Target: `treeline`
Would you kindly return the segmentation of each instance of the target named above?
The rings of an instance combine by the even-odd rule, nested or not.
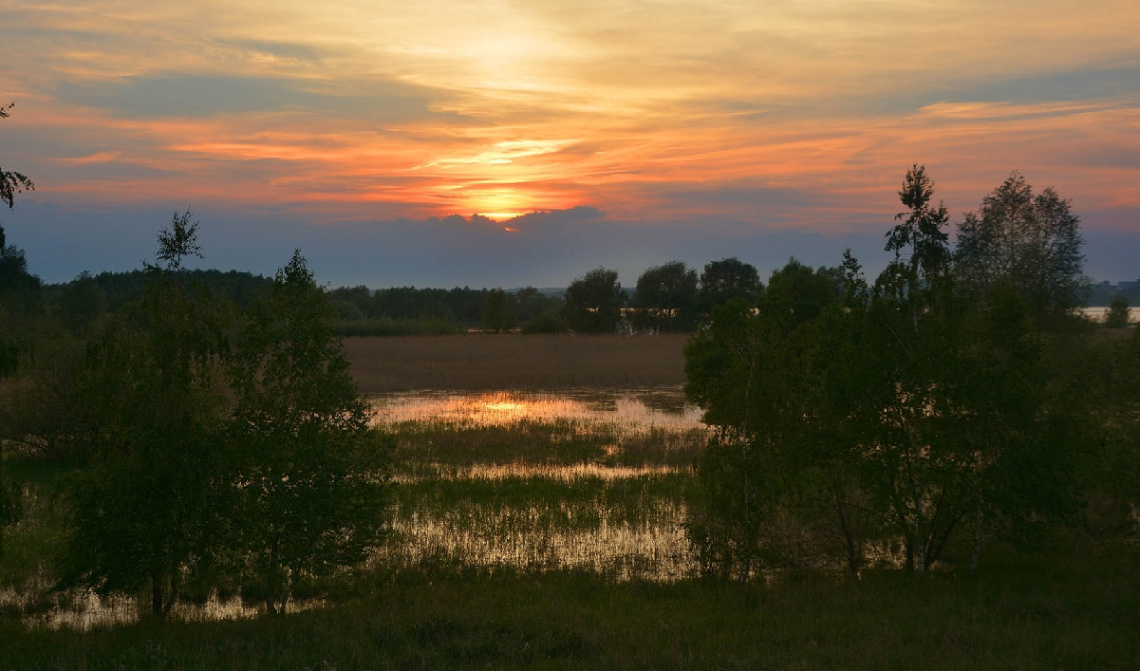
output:
[[[20,519],[22,494],[3,474],[12,456],[69,470],[61,488],[65,535],[49,562],[57,591],[80,587],[101,594],[149,595],[150,611],[161,619],[185,593],[261,595],[269,612],[284,612],[296,588],[361,561],[381,542],[386,516],[391,440],[369,427],[368,412],[349,373],[349,363],[334,332],[335,308],[326,291],[318,286],[299,251],[271,280],[240,274],[183,272],[182,260],[199,255],[196,224],[188,212],[177,214],[159,236],[157,260],[135,275],[79,278],[52,297],[58,304],[98,297],[101,309],[121,300],[116,312],[61,311],[75,321],[53,319],[29,297],[40,294],[38,282],[26,274],[22,254],[4,246],[5,257],[22,282],[9,282],[0,327],[5,366],[0,372],[0,552],[5,528]]]
[[[1140,330],[1101,332],[1073,313],[1083,300],[1081,240],[1076,217],[1052,189],[1036,195],[1016,172],[958,226],[956,248],[949,245],[947,210],[933,201],[933,183],[918,166],[908,173],[899,194],[905,209],[886,238],[895,259],[871,282],[847,254],[838,269],[813,269],[793,261],[773,274],[756,304],[737,299],[713,310],[711,320],[686,346],[687,395],[703,407],[716,435],[697,465],[697,485],[690,493],[689,535],[706,573],[745,580],[776,567],[844,564],[855,575],[867,566],[900,561],[918,575],[943,562],[978,570],[986,549],[998,545],[1038,548],[1066,530],[1077,553],[1083,545],[1134,536],[1140,487]]]

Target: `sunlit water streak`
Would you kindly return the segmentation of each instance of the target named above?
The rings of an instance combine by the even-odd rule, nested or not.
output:
[[[376,414],[374,422],[382,426],[392,426],[408,422],[441,423],[459,428],[472,427],[513,427],[527,422],[552,424],[559,422],[571,422],[584,427],[592,426],[632,433],[639,433],[657,430],[680,432],[703,428],[700,408],[685,402],[681,390],[673,389],[600,391],[594,390],[571,390],[556,393],[538,392],[507,392],[477,393],[424,391],[387,394],[369,397]]]
[[[394,481],[398,483],[420,482],[431,479],[498,481],[509,479],[522,479],[539,478],[570,483],[588,478],[595,478],[605,481],[652,476],[670,475],[687,470],[671,466],[614,466],[592,463],[581,463],[565,465],[555,464],[532,464],[511,462],[506,464],[477,464],[469,466],[455,466],[439,464],[418,467],[414,473],[402,473],[395,476]]]

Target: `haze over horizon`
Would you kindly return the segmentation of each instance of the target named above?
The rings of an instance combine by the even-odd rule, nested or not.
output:
[[[562,286],[597,265],[617,268],[628,287],[645,267],[678,258],[695,265],[734,255],[768,272],[793,256],[813,265],[835,264],[846,246],[874,273],[885,260],[881,238],[900,208],[896,192],[908,166],[925,163],[956,223],[1015,169],[1038,191],[1052,185],[1082,219],[1090,277],[1115,281],[1140,277],[1140,10],[1132,3],[902,0],[744,3],[722,0],[702,3],[439,0],[381,6],[361,0],[323,4],[237,0],[196,2],[106,0],[42,3],[0,0],[5,67],[0,74],[0,103],[18,103],[0,126],[0,166],[31,176],[38,190],[17,196],[15,210],[0,212],[9,242],[26,250],[30,269],[48,281],[63,281],[82,271],[129,270],[153,255],[155,234],[175,210],[191,206],[202,223],[203,266],[271,273],[299,246],[323,282],[382,286]]]

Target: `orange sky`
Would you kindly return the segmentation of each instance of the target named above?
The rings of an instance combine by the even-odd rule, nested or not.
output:
[[[895,193],[907,166],[922,162],[957,216],[1018,168],[1034,186],[1055,186],[1095,229],[1125,231],[1140,229],[1140,7],[1134,1],[988,0],[707,0],[699,3],[662,0],[432,0],[385,2],[96,0],[55,2],[0,0],[1,99],[17,101],[13,116],[0,124],[0,166],[17,168],[37,180],[36,201],[70,208],[200,204],[231,211],[286,204],[316,224],[480,214],[502,221],[523,213],[591,206],[615,221],[678,221],[711,217],[767,229],[799,229],[832,234],[878,231],[898,208]]]

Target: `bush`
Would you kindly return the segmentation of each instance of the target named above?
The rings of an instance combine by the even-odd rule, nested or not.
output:
[[[556,309],[539,314],[536,318],[522,326],[522,330],[524,334],[554,334],[568,332],[568,327]]]

